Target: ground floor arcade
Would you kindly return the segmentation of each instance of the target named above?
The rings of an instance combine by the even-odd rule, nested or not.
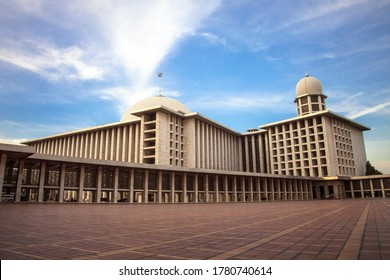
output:
[[[96,165],[86,165],[81,163],[59,162],[26,159],[18,160],[11,159],[6,161],[3,174],[2,194],[6,197],[12,194],[15,202],[25,201],[36,202],[97,202],[152,203],[221,202],[241,202],[289,200],[307,200],[312,199],[312,180],[273,177],[251,176],[229,174],[217,174],[213,172],[194,172],[171,170],[159,170],[144,168],[120,167]]]
[[[71,202],[100,203],[104,202],[119,203],[202,203],[225,202],[251,202],[268,201],[357,198],[372,197],[390,197],[390,176],[368,176],[348,178],[319,178],[261,174],[255,173],[195,169],[97,160],[92,160],[34,154],[28,147],[9,145],[2,145],[0,151],[0,190],[2,202]]]

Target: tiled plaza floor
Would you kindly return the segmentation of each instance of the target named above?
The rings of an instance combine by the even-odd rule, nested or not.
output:
[[[382,199],[357,199],[349,200],[307,201],[212,204],[151,204],[147,205],[133,204],[30,204],[16,203],[0,204],[0,256],[1,260],[12,259],[164,259],[288,259],[367,259],[390,259],[390,200]]]

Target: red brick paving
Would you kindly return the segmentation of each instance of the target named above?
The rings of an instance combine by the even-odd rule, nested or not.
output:
[[[301,259],[306,260],[313,259],[330,260],[339,258],[342,252],[349,259],[390,259],[390,201],[385,199],[357,199],[351,200],[305,201],[213,204],[25,204],[0,204],[0,259],[7,259],[206,259],[275,259],[282,260]],[[368,215],[362,215],[367,206]]]

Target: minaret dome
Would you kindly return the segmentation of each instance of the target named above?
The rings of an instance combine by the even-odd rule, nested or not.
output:
[[[301,116],[317,112],[322,111],[326,109],[326,105],[325,100],[328,97],[322,93],[322,84],[317,78],[309,76],[307,73],[302,79],[300,79],[296,86],[296,97],[294,102],[297,104],[297,108],[298,116]]]

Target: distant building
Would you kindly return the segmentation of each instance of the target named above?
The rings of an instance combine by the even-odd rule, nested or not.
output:
[[[216,202],[278,200],[290,200],[357,197],[390,197],[390,181],[387,175],[371,177],[364,176],[366,160],[363,132],[369,128],[326,109],[326,96],[318,79],[307,75],[297,83],[295,100],[298,117],[265,125],[242,134],[192,111],[176,100],[162,96],[147,98],[135,104],[124,114],[119,122],[27,141],[24,146],[0,144],[1,159],[0,172],[0,182],[3,198],[13,198],[18,201],[135,202]]]

